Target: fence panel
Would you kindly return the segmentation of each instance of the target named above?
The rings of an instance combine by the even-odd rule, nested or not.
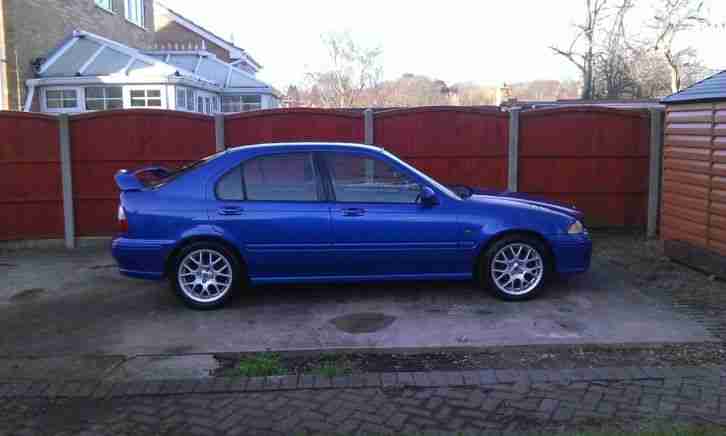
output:
[[[351,142],[362,143],[364,139],[364,126],[363,115],[359,112],[319,109],[295,108],[257,111],[232,115],[225,117],[225,142],[228,147],[242,145],[266,143],[312,141]]]
[[[374,133],[375,143],[391,151],[426,173],[446,184],[462,184],[478,187],[497,189],[506,189],[507,174],[508,115],[496,109],[487,109],[452,107],[431,107],[427,108],[397,109],[376,113],[374,120]]]
[[[127,110],[85,114],[72,117],[70,123],[73,187],[76,235],[82,236],[110,235],[114,233],[119,194],[112,176],[120,169],[154,165],[177,167],[215,152],[214,119],[208,116],[172,111],[148,110]]]
[[[54,117],[15,112],[0,112],[0,215],[3,223],[0,227],[0,240],[51,238],[59,238],[63,236],[63,212],[60,161],[58,120]]]
[[[588,223],[598,226],[644,226],[647,218],[649,135],[649,114],[645,111],[621,110],[589,107],[548,109],[522,112],[520,120],[519,155],[519,191],[529,193],[574,205],[585,212]]]

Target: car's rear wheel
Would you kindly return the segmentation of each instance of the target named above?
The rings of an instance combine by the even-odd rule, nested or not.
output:
[[[179,251],[169,275],[170,284],[177,294],[187,306],[196,309],[213,309],[221,307],[236,291],[242,282],[240,263],[236,255],[224,245],[213,241],[201,241],[187,245]]]
[[[514,301],[531,299],[540,293],[548,278],[551,262],[549,251],[539,239],[526,234],[511,234],[503,237],[494,242],[485,252],[480,261],[480,279],[483,285],[489,289],[498,297],[505,300]]]

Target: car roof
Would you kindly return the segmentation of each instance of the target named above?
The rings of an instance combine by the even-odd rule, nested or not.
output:
[[[267,143],[250,145],[236,146],[228,148],[228,152],[236,152],[263,151],[268,150],[272,151],[281,150],[309,150],[313,149],[318,150],[360,150],[381,152],[384,149],[381,147],[356,143],[328,142],[289,142],[285,143]]]

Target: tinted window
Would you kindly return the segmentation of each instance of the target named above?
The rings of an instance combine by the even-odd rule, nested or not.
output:
[[[337,201],[342,202],[400,203],[416,203],[420,191],[420,186],[406,175],[400,172],[394,167],[382,161],[360,155],[344,153],[328,154],[326,160],[331,176],[334,193]]]
[[[242,175],[241,167],[238,167],[227,173],[218,181],[216,188],[216,194],[219,200],[243,200],[244,198]]]
[[[247,162],[243,166],[243,175],[247,200],[278,201],[315,201],[319,200],[317,181],[312,155],[308,153],[295,153],[289,154],[274,155],[259,157]]]

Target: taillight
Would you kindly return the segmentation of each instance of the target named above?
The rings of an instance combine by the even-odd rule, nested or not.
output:
[[[127,233],[129,229],[128,227],[128,223],[125,212],[122,206],[120,205],[119,204],[117,217],[118,221],[118,228],[121,233]]]

